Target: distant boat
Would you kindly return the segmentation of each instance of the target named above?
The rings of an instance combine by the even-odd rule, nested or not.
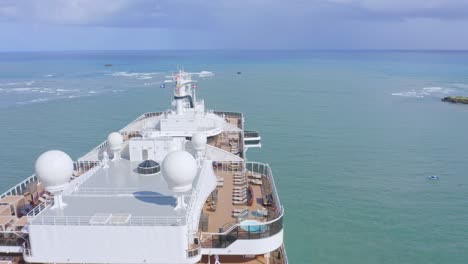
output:
[[[239,71],[236,73],[239,75],[242,73]]]
[[[438,180],[439,178],[440,177],[436,175],[433,175],[426,177],[431,180]]]
[[[106,64],[103,66],[110,67],[114,65],[111,64]]]

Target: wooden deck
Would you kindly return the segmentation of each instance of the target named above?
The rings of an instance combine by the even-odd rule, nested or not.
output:
[[[208,216],[208,228],[207,232],[220,232],[220,227],[225,230],[239,221],[247,219],[255,219],[259,221],[264,221],[264,217],[258,217],[251,214],[258,210],[266,210],[262,204],[262,198],[261,187],[258,185],[251,185],[253,193],[253,204],[250,206],[246,204],[238,205],[233,205],[232,201],[233,197],[233,188],[244,185],[234,185],[234,180],[233,176],[235,172],[219,171],[221,172],[217,172],[217,176],[224,179],[224,184],[222,187],[218,187],[218,196],[216,204],[216,211],[210,210],[210,206],[206,204],[202,212]],[[241,218],[233,217],[233,209],[249,209],[249,214]],[[250,179],[246,178],[247,183]]]

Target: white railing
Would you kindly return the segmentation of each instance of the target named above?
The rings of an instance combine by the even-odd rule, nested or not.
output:
[[[280,249],[281,255],[282,253],[283,262],[284,264],[288,264],[289,263],[287,255],[284,244],[283,244]]]
[[[19,183],[6,191],[2,194],[1,193],[0,198],[2,198],[8,195],[19,195],[23,194],[26,189],[27,185],[31,183],[32,182],[36,182],[37,180],[37,178],[35,174],[32,175]]]
[[[98,225],[101,226],[178,226],[186,224],[186,220],[185,216],[177,217],[165,217],[143,216],[131,216],[128,222],[124,223],[114,224],[104,223],[106,224],[92,224],[92,216],[41,216],[39,215],[30,222],[31,225],[59,225],[82,226]]]
[[[269,164],[262,163],[258,162],[247,162],[246,165],[247,168],[251,168],[253,172],[259,173],[268,177],[271,184],[272,190],[274,197],[275,200],[278,205],[278,207],[282,207],[281,204],[273,175],[273,174],[269,165]]]
[[[242,224],[240,223],[236,223],[223,232],[202,232],[202,236],[224,235],[226,235],[228,234],[236,228],[238,227],[242,227],[248,229],[249,225]],[[282,220],[284,213],[284,208],[281,207],[280,210],[281,210],[279,215],[276,218],[269,221],[263,222],[259,222],[252,225],[253,227],[257,227],[260,226],[259,230],[260,229],[263,229],[260,227],[265,226],[267,226],[280,220]],[[205,238],[202,241],[207,239]]]
[[[100,162],[97,162],[96,165],[84,173],[77,177],[72,180],[67,187],[63,192],[64,195],[69,195],[77,189],[75,188],[77,188],[86,181],[93,175],[101,168]]]
[[[105,196],[127,195],[129,195],[133,194],[139,190],[135,188],[79,188],[78,190],[71,193],[70,195],[73,196],[84,196],[88,195]]]
[[[43,210],[47,208],[54,203],[52,199],[48,199],[43,202],[42,202],[32,209],[27,215],[28,219],[31,220],[38,216]]]

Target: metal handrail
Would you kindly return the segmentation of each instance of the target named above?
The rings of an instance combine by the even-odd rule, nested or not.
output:
[[[241,227],[250,226],[248,225],[242,225],[241,223],[237,223],[229,228],[229,229],[221,233],[203,232],[202,231],[202,235],[226,235],[235,229],[235,228],[239,227],[243,226]],[[265,222],[259,222],[252,226],[266,226],[276,222],[279,220],[281,220],[284,214],[284,208],[281,208],[281,212],[279,216],[276,218],[272,220]]]
[[[22,194],[27,185],[32,182],[36,182],[37,180],[35,173],[27,178],[9,189],[0,195],[0,198],[2,198],[9,195],[18,195]]]
[[[119,224],[111,223],[105,223],[101,224],[91,223],[92,216],[37,216],[29,223],[32,225],[58,225],[81,226],[100,225],[104,226],[108,225],[117,226],[159,226],[163,225],[170,226],[178,226],[186,224],[186,219],[184,216],[178,217],[164,217],[142,216],[131,216],[127,223],[117,223]]]

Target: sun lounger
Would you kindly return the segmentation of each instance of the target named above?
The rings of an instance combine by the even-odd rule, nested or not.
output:
[[[245,210],[249,210],[246,208],[235,208],[231,211],[234,213],[235,212],[241,212]]]
[[[257,174],[253,174],[249,176],[249,178],[261,180],[262,179],[262,175]]]
[[[234,201],[233,199],[232,204],[236,205],[245,204],[247,203],[247,199],[245,199],[241,201]]]
[[[235,201],[240,201],[246,199],[247,199],[247,195],[242,195],[244,196],[236,196],[232,197],[232,200]]]
[[[258,185],[262,185],[262,181],[257,179],[253,179],[249,181],[251,184]]]
[[[246,179],[244,178],[240,179],[233,179],[234,182],[246,182]]]
[[[243,217],[248,216],[249,212],[249,210],[248,209],[244,209],[241,211],[237,212],[233,212],[232,215],[234,217]]]
[[[236,193],[238,194],[233,194],[232,197],[246,197],[247,195],[247,193]]]

